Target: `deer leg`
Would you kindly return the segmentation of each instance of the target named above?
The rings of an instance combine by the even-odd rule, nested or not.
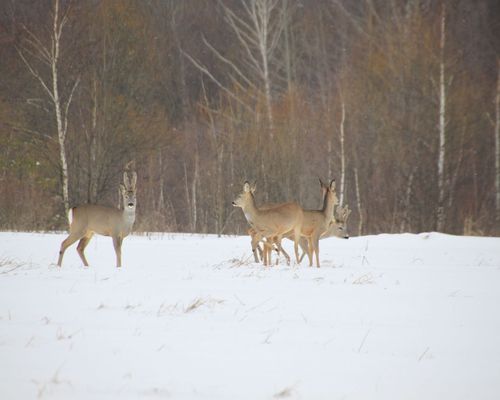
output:
[[[266,266],[271,265],[272,259],[272,241],[271,239],[267,237],[265,240],[264,245],[264,266]]]
[[[261,259],[263,256],[263,250],[257,242],[256,250],[258,251],[258,254]],[[260,260],[256,261],[259,262],[259,261]]]
[[[116,255],[117,263],[117,268],[120,268],[121,266],[121,250],[122,240],[124,240],[120,237],[113,237],[113,243]]]
[[[313,243],[313,253],[315,253],[316,257],[316,262],[317,268],[320,268],[319,255],[319,234],[314,234],[312,241]],[[311,264],[312,266],[312,263]]]
[[[251,245],[254,258],[254,260],[257,264],[260,261],[257,253],[257,249],[260,251],[258,234],[256,233],[251,233]]]
[[[312,260],[314,253],[314,247],[312,241],[312,237],[308,237],[307,240],[307,248],[308,246],[307,254],[307,258],[309,258],[309,266],[312,267]]]
[[[84,234],[82,233],[77,233],[71,232],[70,234],[61,244],[58,261],[57,265],[60,267],[62,266],[62,261],[64,253],[68,247],[84,236]]]
[[[300,264],[301,258],[300,260],[299,253],[299,249],[298,251],[299,246],[299,242],[301,237],[301,227],[298,227],[294,228],[294,250],[297,263]]]
[[[287,265],[290,265],[290,257],[287,252],[283,249],[281,244],[282,240],[282,237],[280,236],[278,237],[277,238],[276,243],[278,247],[278,251],[282,253],[285,257],[287,262]]]
[[[77,250],[79,255],[83,262],[84,266],[88,267],[89,265],[84,253],[84,251],[91,239],[93,235],[94,234],[90,233],[82,238],[79,243],[77,247]]]
[[[303,253],[302,254],[300,257],[299,262],[303,262],[302,261],[304,257],[308,252],[308,244],[307,239],[306,239],[303,237],[301,237],[299,243],[299,245]]]

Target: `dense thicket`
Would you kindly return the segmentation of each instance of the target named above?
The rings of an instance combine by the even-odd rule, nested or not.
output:
[[[500,5],[496,0],[429,1],[425,0],[299,0],[105,0],[70,1],[64,0],[2,0],[0,8],[0,229],[65,229],[61,145],[66,153],[69,206],[87,202],[117,204],[119,177],[126,162],[135,160],[138,173],[138,230],[241,233],[246,225],[242,213],[233,211],[231,203],[245,180],[256,181],[258,202],[296,200],[309,209],[320,206],[318,178],[336,178],[344,200],[353,210],[350,220],[350,234],[436,230],[440,207],[444,210],[442,230],[452,233],[498,234],[500,223],[499,133]],[[54,98],[54,64],[57,71],[58,97]],[[54,39],[57,35],[60,51],[54,63]],[[56,100],[60,102],[61,128],[57,119]],[[67,135],[59,140],[66,119]],[[54,37],[54,21],[62,27]]]

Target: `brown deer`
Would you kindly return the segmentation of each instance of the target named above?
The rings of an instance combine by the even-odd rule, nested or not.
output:
[[[320,239],[331,237],[336,237],[344,239],[349,239],[349,236],[347,228],[347,220],[351,212],[347,205],[343,207],[337,206],[333,217],[330,223],[327,231],[320,235]],[[300,261],[301,261],[307,253],[309,257],[308,250],[308,242],[306,238],[302,237],[299,245],[304,251],[301,256]],[[305,220],[307,217],[308,211],[304,211]],[[309,258],[310,264],[313,261]]]
[[[122,197],[123,210],[94,204],[87,204],[75,207],[70,210],[70,225],[69,236],[62,242],[59,253],[58,266],[62,266],[62,261],[65,250],[74,243],[79,240],[77,251],[85,266],[89,266],[84,251],[91,239],[94,233],[112,237],[117,261],[117,267],[121,267],[121,248],[123,239],[130,234],[135,220],[136,208],[136,189],[137,175],[134,171],[130,182],[126,172],[124,172],[123,179],[123,185],[119,185]]]
[[[309,266],[312,266],[312,259],[315,254],[316,256],[316,266],[320,268],[319,255],[319,240],[322,234],[323,234],[329,229],[333,219],[334,208],[338,203],[335,188],[335,180],[332,180],[329,185],[324,184],[320,179],[321,188],[326,191],[325,194],[323,206],[321,210],[304,210],[304,221],[301,232],[301,235],[308,239],[308,250]]]
[[[333,209],[338,202],[335,192],[335,184],[333,180],[329,185],[324,184],[320,179],[320,183],[323,200],[323,205],[322,210],[303,210],[304,217],[302,227],[302,235],[299,244],[303,252],[299,259],[301,262],[305,255],[308,254],[310,265],[312,265],[312,255],[310,252],[309,237],[313,238],[313,232],[321,232],[320,238],[331,236],[341,237],[347,239],[349,237],[347,233],[346,224],[350,211],[347,206],[342,209],[342,213],[339,213],[339,207],[334,214]],[[264,250],[260,249],[259,242],[263,239],[262,235],[253,228],[250,228],[248,232],[251,237],[252,251],[256,262],[259,262],[258,255],[264,258],[269,257],[267,253],[271,251],[272,247],[272,243],[264,246]],[[266,204],[260,209],[267,209],[277,206],[274,204]],[[286,234],[284,237],[293,240],[290,234]],[[288,259],[288,255],[284,252],[284,256]]]
[[[284,203],[268,209],[261,209],[256,206],[254,197],[255,185],[251,187],[249,183],[245,182],[243,187],[243,191],[232,204],[233,206],[242,208],[246,218],[249,223],[262,237],[266,238],[269,246],[273,243],[275,243],[279,251],[283,251],[281,244],[281,238],[290,231],[293,237],[295,254],[297,262],[299,261],[298,244],[300,239],[303,216],[302,208],[297,203]],[[269,265],[271,260],[265,259],[265,265]]]

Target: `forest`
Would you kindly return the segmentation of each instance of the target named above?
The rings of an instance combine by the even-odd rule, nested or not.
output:
[[[350,207],[349,233],[353,236],[382,233],[439,231],[453,234],[500,235],[500,2],[494,0],[4,0],[0,1],[0,230],[38,231],[67,229],[66,210],[81,203],[119,204],[118,189],[125,166],[133,160],[137,171],[138,204],[135,231],[243,234],[248,227],[242,212],[231,205],[246,180],[256,184],[257,203],[296,201],[306,209],[321,207],[319,180],[335,179],[340,203]]]

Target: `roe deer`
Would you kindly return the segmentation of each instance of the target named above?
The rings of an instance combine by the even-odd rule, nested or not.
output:
[[[314,251],[317,255],[317,265],[319,265],[318,255],[319,249],[319,242],[317,245],[318,253],[309,243],[309,239],[313,239],[315,234],[320,234],[320,238],[325,237],[328,232],[332,236],[348,238],[345,227],[345,223],[350,212],[347,207],[348,215],[342,214],[332,212],[338,203],[335,191],[335,183],[333,179],[329,186],[320,181],[323,200],[323,205],[322,210],[304,210],[303,213],[302,235],[299,244],[303,252],[299,260],[301,262],[305,255],[308,255],[310,266],[312,266],[312,254]],[[264,248],[262,251],[258,243],[264,238],[256,229],[250,228],[248,232],[251,237],[252,251],[256,262],[259,262],[257,252],[265,259],[272,250],[272,240],[264,243]],[[265,204],[259,209],[269,209],[277,206],[276,204]],[[293,241],[292,235],[288,233],[283,236]],[[288,255],[284,251],[284,256],[289,259]]]
[[[316,266],[320,268],[319,255],[319,239],[331,226],[333,218],[334,208],[338,203],[335,188],[335,180],[332,180],[329,185],[325,185],[320,179],[321,188],[325,191],[323,206],[321,210],[303,210],[304,217],[301,231],[301,235],[307,239],[308,245],[308,250],[309,266],[312,266],[312,260],[314,253],[316,256]]]
[[[242,208],[246,218],[249,223],[259,234],[268,239],[268,245],[271,246],[274,242],[280,251],[282,251],[281,244],[282,237],[287,233],[292,232],[294,243],[295,254],[297,262],[299,261],[298,244],[300,239],[303,216],[302,208],[297,203],[288,203],[280,204],[268,209],[261,209],[256,207],[254,196],[255,186],[251,187],[249,183],[245,182],[243,187],[243,191],[233,203],[233,206]],[[268,260],[265,260],[265,265],[268,265]]]
[[[264,264],[266,264],[268,259],[270,259],[270,253],[274,247],[272,245],[276,243],[276,238],[265,238],[260,232],[255,229],[251,227],[247,232],[251,238],[251,242],[252,252],[256,263],[260,262],[259,255],[262,259]],[[286,251],[281,247],[281,251],[286,259],[288,265],[290,263],[290,257]],[[293,235],[290,231],[285,237],[286,237],[293,241]],[[262,206],[261,209],[268,209],[273,207]],[[262,240],[264,251],[259,244]],[[302,247],[301,238],[298,244]],[[307,246],[305,249],[303,248],[303,251],[307,251]],[[279,254],[279,249],[275,249]],[[302,260],[303,256],[299,259]]]
[[[121,267],[121,249],[123,238],[130,234],[135,220],[136,206],[136,190],[137,174],[133,171],[131,183],[129,180],[126,172],[124,172],[123,179],[123,185],[120,185],[123,204],[123,210],[99,205],[87,204],[75,207],[70,210],[71,223],[69,236],[62,242],[59,253],[58,266],[62,266],[62,261],[65,250],[75,242],[80,240],[77,247],[77,251],[85,266],[89,266],[84,251],[91,239],[94,233],[112,237],[117,261],[117,267]]]
[[[331,237],[336,237],[344,239],[349,239],[349,236],[347,228],[347,220],[349,215],[351,211],[347,205],[343,207],[337,206],[334,216],[330,223],[328,230],[321,235],[320,239]],[[301,255],[300,262],[308,252],[308,243],[306,238],[302,237],[299,243],[300,247],[304,250],[303,254]],[[304,211],[304,217],[306,220],[307,211]]]

